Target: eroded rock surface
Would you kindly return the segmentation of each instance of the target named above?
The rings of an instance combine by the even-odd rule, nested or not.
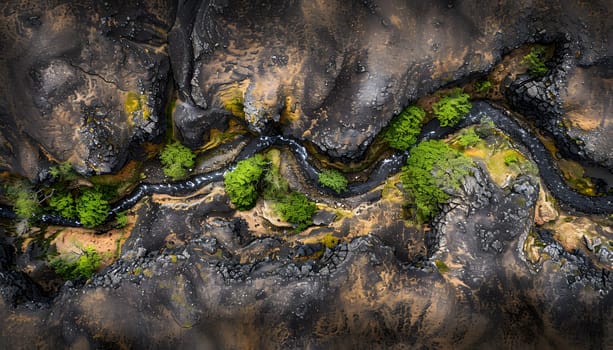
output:
[[[0,5],[0,118],[2,125],[0,136],[0,167],[35,179],[45,165],[41,160],[68,161],[81,173],[107,173],[123,165],[131,145],[152,139],[161,134],[165,125],[163,113],[169,76],[169,61],[165,52],[166,36],[174,20],[174,4],[170,1],[149,2],[142,4],[135,2],[61,1],[53,2],[8,1]]]
[[[612,26],[598,13],[607,11],[605,3],[578,4],[570,1],[550,2],[515,2],[495,3],[469,2],[453,3],[446,2],[420,3],[391,0],[387,1],[271,2],[189,2],[178,9],[177,22],[170,36],[171,57],[176,78],[182,98],[193,106],[202,109],[202,119],[224,109],[244,118],[252,130],[261,132],[270,124],[282,123],[285,133],[310,141],[332,157],[358,158],[389,119],[413,100],[446,84],[485,72],[508,50],[532,41],[565,41],[572,52],[579,52],[579,64],[590,64],[611,54],[607,36]]]
[[[271,230],[269,237],[255,236],[253,229],[228,206],[228,198],[213,185],[181,202],[161,195],[142,202],[138,221],[122,251],[122,257],[82,288],[67,283],[49,307],[34,306],[32,312],[3,306],[0,311],[7,326],[0,333],[1,344],[13,349],[36,344],[39,348],[80,347],[166,348],[179,346],[191,348],[324,348],[389,347],[486,348],[496,347],[547,348],[603,347],[611,341],[611,278],[578,252],[569,253],[545,232],[538,231],[543,242],[539,249],[551,258],[534,263],[526,261],[522,248],[532,224],[532,215],[539,190],[536,177],[519,175],[505,190],[498,187],[478,167],[436,221],[433,230],[438,242],[431,245],[430,258],[417,264],[400,263],[397,252],[380,238],[406,235],[395,227],[379,227],[378,233],[342,242],[314,259],[311,254],[324,247],[320,244],[290,244]],[[362,219],[349,217],[340,231]]]
[[[366,194],[341,199],[310,188],[327,208],[317,227],[299,234],[266,223],[257,210],[237,214],[217,181],[200,189],[185,183],[175,199],[166,194],[138,197],[137,220],[121,250],[117,261],[87,281],[67,281],[56,294],[46,295],[15,263],[15,242],[0,241],[0,344],[2,348],[352,348],[608,348],[613,342],[611,231],[599,228],[610,223],[604,215],[589,225],[593,232],[578,235],[580,245],[562,244],[553,229],[532,227],[540,188],[535,174],[507,178],[500,189],[479,166],[429,228],[405,221],[403,193],[398,177]],[[222,128],[230,115],[244,119],[253,132],[279,131],[312,143],[327,154],[347,160],[359,158],[381,128],[406,104],[442,86],[485,74],[505,52],[531,41],[554,41],[567,51],[551,64],[552,74],[541,80],[517,80],[515,109],[553,115],[556,126],[563,113],[603,114],[595,130],[582,126],[585,156],[607,163],[612,156],[607,152],[609,125],[610,12],[604,2],[546,1],[479,2],[333,1],[191,1],[30,3],[13,1],[0,6],[0,77],[0,167],[36,178],[47,159],[71,162],[81,173],[108,172],[123,162],[131,145],[159,136],[164,124],[162,116],[170,59],[180,98],[173,117],[178,138],[193,148],[205,143],[209,128]],[[300,191],[308,187],[294,159],[282,174]],[[221,154],[198,165],[203,172],[238,151],[222,148]],[[577,106],[586,95],[589,104]]]

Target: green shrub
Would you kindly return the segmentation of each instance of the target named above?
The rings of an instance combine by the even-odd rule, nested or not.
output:
[[[232,203],[240,210],[248,210],[254,206],[258,196],[258,186],[263,174],[267,163],[262,155],[257,154],[255,156],[238,162],[235,169],[225,174],[224,183],[226,192],[229,196]]]
[[[329,169],[321,172],[318,179],[321,185],[327,187],[340,194],[342,192],[346,190],[348,182],[346,178],[339,172],[335,170]]]
[[[275,204],[275,209],[282,219],[295,225],[297,231],[301,231],[312,224],[312,215],[316,212],[317,208],[314,202],[312,202],[302,193],[293,191],[280,200],[279,202]]]
[[[128,222],[127,212],[124,211],[117,214],[116,219],[116,223],[119,228],[123,228],[127,226]]]
[[[37,194],[29,183],[22,181],[6,187],[7,195],[8,199],[12,202],[15,213],[17,217],[23,220],[30,220],[39,212],[40,206]]]
[[[546,68],[544,57],[545,59],[546,48],[542,46],[534,46],[528,54],[524,56],[522,60],[522,64],[527,64],[529,74],[535,77],[541,77],[546,75],[548,71],[547,66]]]
[[[458,191],[464,177],[470,173],[474,164],[472,160],[453,149],[443,142],[438,140],[430,140],[421,143],[412,149],[410,157],[407,161],[407,165],[402,168],[401,180],[404,187],[415,200],[418,219],[423,222],[428,221],[437,213],[439,204],[448,202],[449,196],[448,192]]]
[[[487,93],[492,86],[492,83],[488,80],[483,80],[475,83],[475,91],[478,93]]]
[[[401,150],[405,150],[414,144],[421,130],[422,122],[426,114],[422,108],[415,106],[409,106],[393,119],[383,133],[383,139],[388,143],[390,147]]]
[[[163,170],[165,175],[170,177],[174,180],[180,179],[186,176],[189,170],[194,164],[195,154],[187,147],[178,142],[171,143],[165,146],[160,155],[160,159],[163,165]]]
[[[66,182],[75,180],[77,178],[77,174],[74,170],[69,162],[65,162],[55,166],[50,167],[50,173],[53,178],[60,181]]]
[[[110,207],[104,193],[98,188],[92,188],[90,189],[85,189],[76,201],[76,210],[79,220],[85,227],[92,228],[102,224],[106,219],[109,213]]]
[[[52,195],[49,200],[49,206],[57,213],[67,218],[77,218],[77,213],[74,199],[71,193],[64,192],[57,192]]]
[[[467,128],[469,129],[464,129],[460,131],[459,135],[456,137],[455,142],[460,146],[465,149],[465,148],[469,148],[477,144],[481,139],[476,133],[474,128]]]
[[[453,126],[457,124],[463,116],[464,117],[472,107],[468,94],[462,92],[461,88],[456,88],[449,94],[441,98],[440,100],[433,104],[433,109],[435,116],[439,119],[441,126]]]
[[[59,258],[51,261],[50,265],[55,271],[59,275],[66,279],[75,279],[79,277],[90,278],[100,266],[101,258],[97,251],[92,246],[84,248],[80,255],[75,260],[70,260]]]

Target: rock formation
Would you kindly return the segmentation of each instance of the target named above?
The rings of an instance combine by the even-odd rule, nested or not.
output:
[[[563,182],[552,165],[553,180],[539,178],[535,164],[553,164],[550,159],[531,159],[526,145],[512,145],[516,164],[502,166],[504,153],[490,163],[475,149],[476,166],[429,225],[410,221],[400,177],[392,175],[370,190],[340,197],[312,186],[297,154],[278,146],[281,177],[319,204],[314,226],[299,234],[267,212],[263,200],[253,210],[240,212],[231,205],[221,182],[224,166],[258,139],[246,134],[199,162],[196,172],[217,171],[206,181],[180,183],[180,194],[167,185],[154,158],[135,177],[148,176],[149,185],[132,186],[139,196],[112,214],[129,209],[133,221],[117,235],[116,259],[90,279],[58,283],[42,253],[59,235],[35,226],[37,237],[19,240],[8,234],[13,225],[0,226],[0,347],[5,349],[204,348],[609,348],[613,342],[613,234],[610,213],[589,216],[557,205],[544,185]],[[193,149],[203,146],[216,133],[240,122],[252,134],[280,134],[294,137],[319,154],[322,165],[360,163],[378,134],[402,108],[440,89],[484,78],[505,55],[522,46],[539,42],[551,46],[548,74],[538,79],[525,74],[506,75],[497,100],[555,139],[560,153],[612,169],[611,138],[611,11],[605,1],[366,1],[192,1],[62,1],[40,2],[10,0],[0,6],[0,169],[44,183],[50,165],[67,161],[81,174],[103,174],[118,170],[148,142],[159,140],[170,125],[174,136]],[[510,140],[492,127],[483,144],[497,151]],[[95,233],[113,237],[104,226]],[[347,177],[363,179],[366,175],[357,173]],[[0,214],[12,215],[0,204]]]

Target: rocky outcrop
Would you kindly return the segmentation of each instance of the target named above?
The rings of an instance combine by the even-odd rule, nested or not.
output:
[[[588,66],[577,66],[569,74],[566,87],[561,93],[561,99],[565,113],[564,120],[567,131],[565,136],[575,141],[580,147],[579,157],[588,159],[613,171],[613,120],[613,55],[605,59]]]
[[[383,126],[408,103],[443,86],[487,73],[504,53],[527,42],[565,40],[578,65],[585,66],[606,61],[610,23],[603,18],[607,8],[597,1],[583,7],[572,1],[546,2],[481,3],[477,2],[418,4],[396,0],[313,3],[309,1],[284,3],[269,1],[186,1],[176,4],[170,0],[141,5],[130,1],[119,4],[61,2],[20,6],[18,0],[3,4],[2,49],[0,118],[6,126],[0,134],[0,167],[35,178],[44,165],[40,160],[69,161],[82,173],[106,173],[122,165],[130,145],[154,138],[163,131],[169,55],[180,98],[174,123],[180,139],[194,148],[206,141],[209,128],[223,125],[229,114],[244,119],[253,132],[265,132],[270,127],[309,142],[331,156],[346,160],[359,158]],[[570,135],[584,140],[587,155],[594,154],[601,141],[574,133]]]
[[[271,125],[281,125],[283,132],[311,142],[329,155],[345,159],[357,159],[389,119],[410,102],[444,85],[487,72],[504,52],[528,42],[567,39],[570,51],[580,54],[579,64],[589,64],[607,56],[607,34],[612,26],[600,14],[608,12],[604,3],[592,2],[586,7],[570,1],[548,2],[439,2],[424,4],[390,0],[314,3],[310,1],[277,3],[273,1],[224,3],[216,1],[188,2],[178,8],[177,22],[170,36],[171,60],[182,100],[201,111],[196,114],[205,119],[223,109],[245,119],[252,131],[261,132]]]
[[[81,173],[107,173],[123,165],[131,145],[156,138],[165,128],[164,113],[167,87],[169,83],[169,62],[165,52],[166,36],[174,20],[174,4],[170,1],[149,2],[144,5],[132,0],[119,3],[94,1],[76,2],[65,1],[44,3],[16,1],[8,1],[0,5],[0,119],[3,127],[0,133],[0,167],[36,179],[40,171],[45,168],[45,161],[69,162]]]
[[[548,63],[550,72],[544,77],[536,78],[527,74],[519,76],[514,82],[507,81],[503,91],[513,109],[534,121],[536,126],[554,138],[562,154],[575,159],[589,161],[612,169],[613,144],[610,137],[605,136],[612,132],[611,116],[613,111],[611,97],[613,88],[610,58],[606,57],[601,61],[585,66],[577,66],[575,52],[571,50],[570,36],[568,36],[557,44],[554,60]]]
[[[319,243],[304,244],[272,231],[268,236],[255,235],[254,228],[234,213],[227,197],[214,182],[183,201],[160,195],[145,199],[137,210],[139,219],[122,249],[121,258],[81,288],[67,282],[51,304],[43,307],[34,305],[30,312],[2,305],[0,315],[11,328],[0,327],[0,342],[8,349],[36,346],[42,349],[63,347],[116,348],[163,348],[180,346],[188,348],[379,348],[402,347],[473,348],[477,347],[542,348],[604,347],[610,340],[612,279],[609,273],[598,268],[579,252],[568,252],[544,231],[537,231],[543,243],[540,249],[551,258],[534,263],[526,261],[523,251],[526,235],[530,234],[534,207],[539,193],[537,178],[526,175],[516,177],[505,190],[498,187],[477,167],[436,220],[431,234],[420,237],[436,236],[436,243],[426,243],[429,255],[417,263],[398,260],[401,244],[392,249],[385,241],[405,241],[408,227],[381,220],[371,233],[328,248]],[[367,206],[362,199],[353,204],[356,215],[339,228],[343,232],[355,229],[362,211],[366,219],[379,216],[375,210],[400,210],[402,203]],[[381,195],[372,197],[374,202],[382,200]],[[339,234],[329,227],[322,229]],[[588,332],[571,331],[585,328]]]

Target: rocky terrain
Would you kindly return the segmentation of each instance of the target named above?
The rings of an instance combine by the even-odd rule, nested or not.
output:
[[[0,230],[0,347],[10,349],[197,348],[201,349],[312,348],[613,348],[613,224],[610,195],[590,200],[602,210],[590,211],[565,204],[575,195],[562,182],[564,157],[595,168],[604,183],[612,182],[611,80],[610,5],[601,1],[414,2],[395,0],[369,1],[122,1],[36,2],[12,0],[0,5],[0,163],[3,183],[18,174],[41,184],[49,180],[49,166],[67,161],[82,175],[134,173],[152,184],[129,189],[182,187],[183,191],[152,191],[130,202],[126,227],[71,228],[40,224],[17,236],[14,221],[4,219]],[[391,172],[367,190],[338,195],[314,186],[298,152],[277,145],[279,168],[291,187],[318,203],[313,225],[300,233],[274,215],[267,200],[260,199],[252,210],[239,211],[231,204],[219,174],[204,181],[166,185],[158,160],[149,156],[165,138],[173,137],[200,152],[194,173],[221,172],[260,135],[289,135],[308,147],[315,165],[366,169],[346,174],[351,181],[365,179],[390,152],[378,150],[376,135],[410,102],[428,106],[438,90],[458,86],[503,108],[525,128],[541,133],[546,146],[532,147],[490,125],[481,145],[461,151],[476,162],[460,188],[449,190],[451,199],[431,222],[420,224],[412,217],[400,176]],[[71,252],[91,243],[104,255],[103,268],[88,279],[63,280],[48,265],[48,254]],[[519,59],[537,42],[547,46],[547,74],[537,78],[526,73]],[[495,85],[486,93],[476,92],[474,81],[488,79]],[[10,217],[11,213],[0,205],[0,217]],[[516,155],[511,165],[504,157]]]

